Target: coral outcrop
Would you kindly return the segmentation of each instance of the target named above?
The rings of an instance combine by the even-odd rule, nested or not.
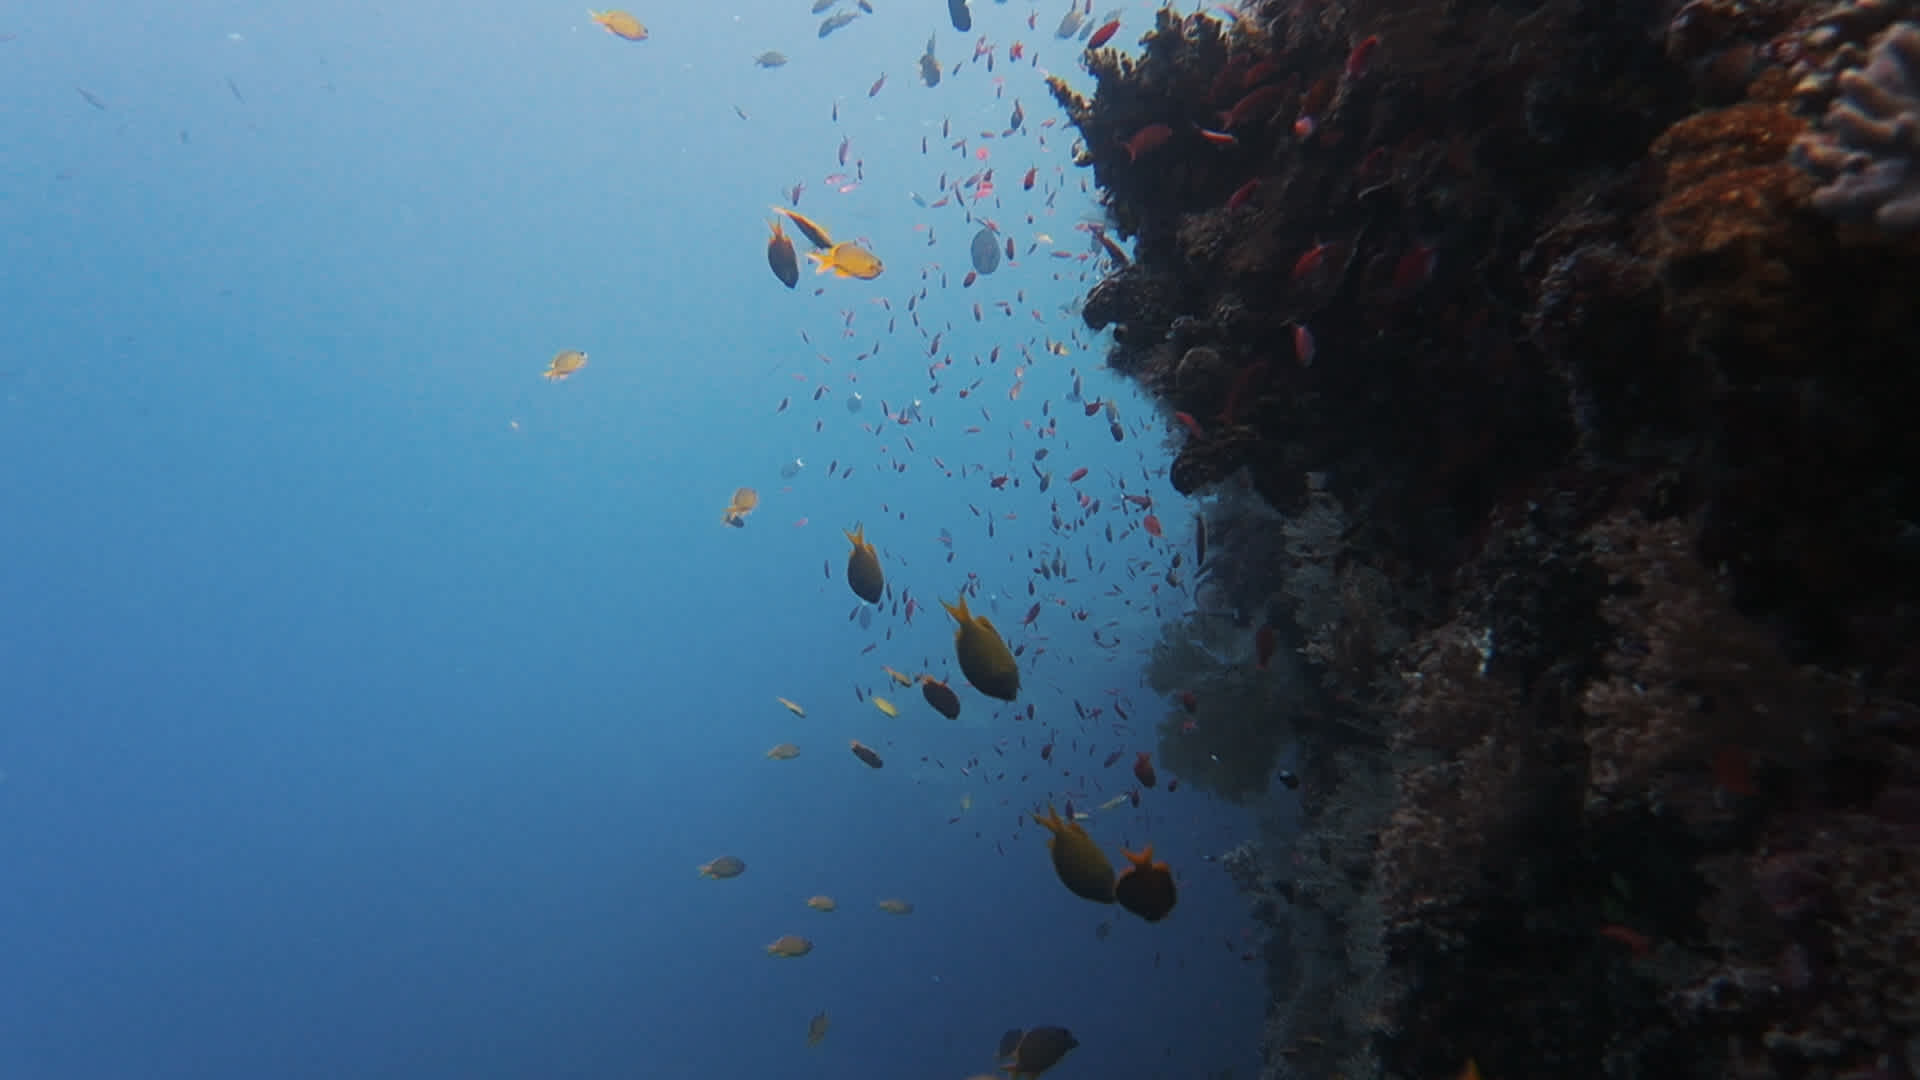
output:
[[[1140,56],[1092,52],[1093,96],[1057,84],[1119,239],[1085,314],[1113,332],[1109,364],[1192,422],[1170,423],[1175,488],[1202,497],[1213,551],[1187,621],[1167,628],[1152,680],[1169,698],[1161,752],[1219,795],[1256,803],[1286,761],[1277,825],[1237,867],[1268,935],[1269,1076],[1436,1077],[1477,1059],[1484,1076],[1834,1077],[1920,1076],[1920,903],[1920,364],[1920,234],[1909,225],[1920,14],[1912,0],[1551,0],[1258,2],[1226,21],[1162,10]],[[1255,649],[1272,648],[1274,669],[1252,678]]]

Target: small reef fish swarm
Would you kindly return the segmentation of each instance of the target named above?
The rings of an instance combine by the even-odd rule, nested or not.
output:
[[[1536,1],[1260,0],[1190,15],[1162,8],[1138,55],[1090,52],[1091,96],[1054,79],[1110,218],[1101,240],[1131,239],[1083,304],[1086,325],[1114,333],[1108,362],[1161,402],[1175,441],[1174,487],[1204,497],[1205,580],[1192,613],[1165,626],[1149,678],[1168,699],[1158,756],[1191,784],[1243,802],[1266,798],[1281,754],[1305,823],[1224,858],[1266,929],[1272,1003],[1266,1052],[1268,1077],[1912,1077],[1920,1066],[1920,436],[1920,5],[1908,0]],[[1062,883],[1095,902],[1155,896],[1153,877],[1115,891],[1104,853],[1051,811],[1043,821]],[[1251,626],[1259,671],[1242,661]]]

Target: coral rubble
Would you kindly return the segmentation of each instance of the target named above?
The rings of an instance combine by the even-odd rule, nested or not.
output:
[[[1109,363],[1180,414],[1171,482],[1203,497],[1214,551],[1190,621],[1167,627],[1151,673],[1155,688],[1186,701],[1160,725],[1163,760],[1185,759],[1196,786],[1255,801],[1284,757],[1301,820],[1232,862],[1269,934],[1269,1075],[1437,1076],[1474,1057],[1486,1076],[1920,1076],[1920,449],[1920,277],[1920,7],[1911,0],[1455,1],[1257,0],[1228,21],[1163,9],[1139,56],[1091,52],[1092,96],[1055,84],[1110,213],[1109,271],[1083,308],[1089,327],[1113,329]],[[1252,671],[1254,649],[1274,650],[1270,671]]]

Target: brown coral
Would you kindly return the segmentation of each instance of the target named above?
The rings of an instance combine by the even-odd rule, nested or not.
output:
[[[1604,602],[1603,611],[1620,636],[1607,661],[1612,675],[1589,686],[1582,703],[1590,719],[1590,810],[1609,813],[1640,807],[1677,811],[1695,821],[1716,816],[1711,768],[1715,754],[1727,749],[1765,761],[1803,760],[1823,750],[1836,723],[1853,705],[1848,691],[1816,671],[1791,663],[1770,631],[1733,610],[1723,578],[1702,564],[1697,554],[1697,526],[1679,518],[1651,524],[1635,514],[1606,521],[1591,532],[1597,561],[1609,571],[1620,593]]]
[[[1696,348],[1733,348],[1786,365],[1817,343],[1824,313],[1801,301],[1820,250],[1823,231],[1806,211],[1813,182],[1787,159],[1791,146],[1807,125],[1781,105],[1748,103],[1699,114],[1675,124],[1654,143],[1650,154],[1661,170],[1661,191],[1643,247],[1659,263],[1669,312]]]

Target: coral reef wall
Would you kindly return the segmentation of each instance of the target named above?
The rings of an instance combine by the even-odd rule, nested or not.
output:
[[[1471,1058],[1486,1077],[1916,1077],[1920,1063],[1920,206],[1920,4],[1912,0],[1444,0],[1263,0],[1230,15],[1161,13],[1136,55],[1091,51],[1092,97],[1055,85],[1110,214],[1107,273],[1083,307],[1088,326],[1114,331],[1109,363],[1162,401],[1178,446],[1171,482],[1203,503],[1215,549],[1189,621],[1168,627],[1153,673],[1157,689],[1211,713],[1199,754],[1177,704],[1162,727],[1163,758],[1187,752],[1197,786],[1257,800],[1283,757],[1304,830],[1235,852],[1228,862],[1269,931],[1270,1076],[1452,1076]]]

